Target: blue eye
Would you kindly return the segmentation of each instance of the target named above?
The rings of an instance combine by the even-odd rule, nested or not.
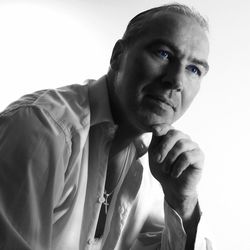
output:
[[[161,58],[165,60],[170,58],[168,57],[170,56],[168,52],[165,50],[159,49],[158,51],[157,49],[157,55]]]
[[[194,65],[189,65],[188,67],[187,65],[187,70],[188,70],[192,73],[199,76],[201,75],[201,71],[198,69],[199,68]]]

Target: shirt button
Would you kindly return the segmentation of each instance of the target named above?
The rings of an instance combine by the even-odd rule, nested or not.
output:
[[[88,239],[87,243],[90,245],[92,245],[94,243],[94,239]]]
[[[98,202],[100,203],[104,203],[105,202],[105,198],[102,196],[98,198]]]
[[[120,206],[119,209],[120,215],[124,215],[123,214],[125,210],[123,206]]]
[[[123,218],[120,222],[120,227],[121,229],[124,225],[124,221]]]

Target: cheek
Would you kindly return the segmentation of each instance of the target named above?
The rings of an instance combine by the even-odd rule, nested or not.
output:
[[[143,54],[139,56],[135,56],[130,62],[128,62],[127,72],[132,78],[131,80],[136,84],[146,83],[151,82],[159,75],[161,70],[158,64],[146,53]]]
[[[184,88],[184,89],[181,96],[181,114],[183,114],[191,104],[198,93],[200,88],[200,84],[198,82],[194,82],[190,83],[190,81]]]
[[[184,112],[190,105],[198,93],[200,88],[200,84],[198,83],[193,83],[195,84],[191,84],[185,88],[184,89],[182,93],[182,108]]]

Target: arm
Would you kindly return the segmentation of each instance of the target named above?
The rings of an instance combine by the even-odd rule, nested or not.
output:
[[[198,200],[197,195],[197,185],[201,177],[203,165],[204,157],[202,152],[196,143],[192,141],[189,137],[181,132],[176,130],[171,127],[166,127],[162,131],[154,133],[149,149],[149,163],[152,174],[161,184],[165,197],[165,201],[170,207],[176,211],[181,218],[186,234],[186,239],[185,250],[194,249],[195,240],[196,236],[196,232],[200,217],[199,207],[197,205]]]
[[[56,125],[48,115],[37,108],[25,107],[0,116],[0,122],[0,243],[0,249],[37,249],[41,250],[50,249],[52,230],[53,210],[56,202],[59,198],[62,189],[63,171],[58,167],[66,165],[68,152],[66,151],[65,140],[64,136]]]
[[[130,250],[154,250],[158,249],[165,250],[184,250],[186,242],[186,233],[183,226],[183,221],[179,214],[166,202],[160,183],[154,178],[150,172],[148,164],[148,154],[139,160],[143,165],[143,178],[142,183],[131,213],[129,235],[131,236],[126,240],[129,242],[134,242]],[[207,227],[207,223],[201,215],[199,206],[196,207],[200,219],[195,240],[195,250],[212,250],[211,244],[206,237],[210,235]],[[135,231],[130,230],[135,226],[139,226],[140,223],[140,228]]]

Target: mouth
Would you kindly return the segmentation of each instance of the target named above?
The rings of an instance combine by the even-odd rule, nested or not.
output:
[[[146,97],[154,101],[155,102],[163,104],[169,106],[175,111],[176,111],[176,106],[173,102],[172,100],[168,99],[163,96],[159,95],[149,94],[147,95],[146,96]]]

